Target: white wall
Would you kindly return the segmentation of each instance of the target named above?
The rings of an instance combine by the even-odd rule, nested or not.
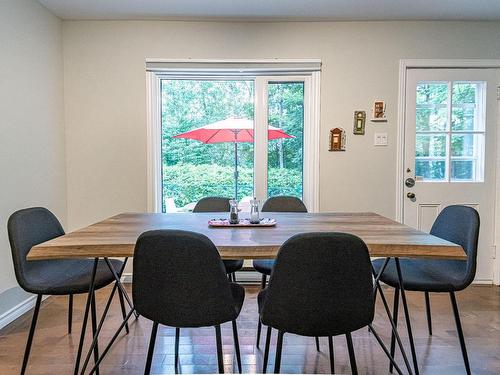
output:
[[[374,211],[390,217],[395,217],[396,131],[399,58],[500,58],[500,23],[415,22],[273,23],[175,22],[164,21],[63,21],[68,197],[68,224],[70,228],[80,227],[122,211],[140,211],[146,209],[146,99],[145,58],[320,58],[323,63],[321,98],[320,210]],[[370,110],[373,99],[386,99],[388,119],[386,124],[367,123],[366,136],[353,136],[352,129],[354,110]],[[329,128],[341,126],[347,130],[347,151],[343,153],[327,152]],[[376,130],[389,132],[389,147],[373,147],[373,135]]]
[[[0,232],[0,321],[4,312],[24,299],[28,296],[19,291],[14,274],[6,228],[6,223],[10,214],[18,209],[34,205],[47,206],[65,223],[66,217],[66,180],[63,114],[63,72],[62,49],[62,23],[37,2],[29,0],[1,0],[0,5],[0,171],[2,177],[0,181],[0,222],[2,226]]]

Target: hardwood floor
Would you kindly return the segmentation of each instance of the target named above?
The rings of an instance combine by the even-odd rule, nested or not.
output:
[[[448,295],[431,294],[433,318],[433,337],[428,336],[425,315],[424,294],[408,293],[421,374],[456,375],[465,372]],[[473,286],[457,294],[473,374],[500,374],[500,288],[489,286]],[[67,335],[67,297],[52,297],[43,302],[36,331],[27,374],[71,374],[77,348],[84,305],[84,296],[75,296],[73,334]],[[150,331],[151,322],[142,317],[137,320],[131,319],[130,335],[123,333],[101,366],[101,374],[143,374]],[[210,328],[181,329],[180,350],[180,373],[217,373],[217,364],[214,329]],[[321,338],[321,353],[316,352],[314,339],[285,334],[281,373],[330,373],[327,338]],[[244,373],[261,373],[263,352],[255,347],[257,318],[256,287],[251,286],[246,288],[247,293],[243,310],[238,320],[238,326]],[[31,317],[29,312],[0,331],[0,375],[18,374],[24,350]],[[352,334],[360,374],[388,374],[388,361],[366,328]],[[174,373],[174,328],[160,326],[152,368],[152,374]],[[223,339],[225,372],[237,372],[233,345],[231,324],[224,324],[222,329]],[[345,337],[335,337],[335,352],[336,374],[350,373]],[[101,350],[113,334],[121,319],[118,300],[115,300],[103,330],[100,342]],[[389,325],[382,307],[379,302],[374,325],[387,344],[389,343]],[[102,309],[111,289],[107,288],[98,292],[98,306]],[[274,332],[271,349],[268,373],[273,371],[276,332]],[[399,327],[403,340],[407,343],[403,316],[400,312]],[[386,293],[392,305],[392,291],[387,289]],[[399,364],[403,362],[399,353],[396,358]],[[90,326],[86,343],[90,342]],[[265,345],[262,337],[261,348]]]

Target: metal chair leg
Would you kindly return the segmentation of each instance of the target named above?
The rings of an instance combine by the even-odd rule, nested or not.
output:
[[[157,333],[158,327],[159,324],[157,322],[153,322],[149,345],[144,373],[144,375],[149,375],[150,373],[152,361],[154,350]]]
[[[419,375],[418,363],[411,325],[410,317],[404,287],[399,259],[396,256],[395,260],[397,271],[401,297],[403,303],[403,307],[405,315],[406,323],[412,356],[415,375]]]
[[[315,339],[316,348],[319,353],[320,351],[320,349],[319,338],[320,337],[316,336]]]
[[[32,320],[28,337],[24,355],[22,366],[20,374],[24,375],[27,367],[29,357],[33,339],[40,308],[42,298],[42,294],[37,295],[37,296],[34,310]]]
[[[399,288],[395,288],[394,294],[393,313],[392,317],[394,324],[394,325],[397,329],[398,320],[399,308],[399,298],[400,294],[399,292]],[[393,359],[395,355],[395,335],[393,331],[391,335],[390,354]],[[390,362],[389,372],[392,373],[393,371],[393,364],[394,363]]]
[[[96,307],[95,292],[92,293],[91,304],[91,317],[92,331],[93,337],[96,337],[97,327],[97,320]],[[94,361],[96,364],[99,359],[99,355],[98,342],[96,339],[94,349]],[[96,367],[96,372],[95,370],[96,375],[99,375],[99,367]]]
[[[429,292],[425,292],[424,295],[425,293],[426,312],[427,316],[428,330],[430,336],[432,336],[432,323],[431,312],[430,301]]]
[[[238,336],[237,325],[235,320],[232,321],[233,335],[235,348],[238,370],[241,375],[242,372],[242,368],[240,350],[239,341]]]
[[[262,370],[264,374],[267,372],[267,367],[269,354],[271,335],[272,337],[272,328],[269,326],[268,325],[266,337],[265,348],[263,364],[263,370]]]
[[[450,292],[450,297],[452,305],[458,334],[460,342],[461,349],[467,374],[470,375],[471,371],[467,352],[466,345],[463,333],[460,317],[459,313],[458,306],[454,292]]]
[[[284,332],[280,330],[278,333],[277,345],[276,352],[275,363],[274,372],[275,374],[280,372],[281,358],[282,352],[282,348]]]
[[[356,362],[351,333],[347,333],[346,335],[346,339],[348,348],[349,356],[350,361],[351,371],[353,375],[358,375]]]
[[[71,294],[69,295],[68,314],[68,334],[71,334],[72,330],[72,321],[73,303],[73,294]]]
[[[220,325],[216,325],[215,327],[216,335],[217,353],[218,365],[218,369],[219,373],[224,373],[223,353],[222,346],[221,330]]]
[[[330,360],[331,374],[333,374],[335,373],[334,354],[333,337],[331,336],[328,337],[329,349],[329,356]]]
[[[176,328],[175,331],[175,354],[174,365],[176,375],[178,373],[179,359],[179,350],[180,332],[180,328]]]
[[[260,340],[261,334],[262,324],[259,317],[258,321],[257,334],[256,346],[258,349],[260,344]],[[266,287],[267,277],[264,273],[262,276],[261,283],[261,290],[265,288]]]
[[[126,316],[126,312],[124,298],[123,294],[120,288],[118,288],[115,284],[115,286],[118,290],[118,294],[121,307],[122,315],[122,316],[124,320]],[[129,332],[129,328],[128,323],[125,324],[125,329],[127,335]]]

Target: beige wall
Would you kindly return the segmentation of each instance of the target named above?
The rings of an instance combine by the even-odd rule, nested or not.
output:
[[[68,224],[73,229],[122,211],[146,209],[146,103],[145,58],[320,58],[323,63],[321,98],[320,210],[368,210],[395,217],[396,133],[399,58],[500,58],[500,23],[405,22],[361,23],[247,23],[136,21],[63,22],[64,46],[66,130],[68,170]],[[374,99],[383,99],[387,101],[388,124],[367,123],[367,135],[355,137],[352,133],[353,110],[369,110]],[[347,150],[344,154],[327,152],[329,128],[342,125],[347,131]],[[389,132],[389,147],[373,147],[373,134],[376,130]]]
[[[11,290],[17,285],[14,275],[6,228],[7,219],[11,213],[18,209],[34,205],[49,207],[64,223],[66,219],[66,195],[63,106],[62,22],[38,3],[30,0],[1,0],[0,5],[0,168],[2,177],[0,184],[0,224],[0,293],[10,289],[8,296],[0,295],[0,316],[6,302],[17,304],[22,294]]]

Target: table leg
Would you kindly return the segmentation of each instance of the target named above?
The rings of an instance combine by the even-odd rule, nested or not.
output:
[[[375,281],[374,293],[376,296],[376,290],[378,290],[386,312],[388,318],[391,325],[392,332],[395,337],[401,352],[407,369],[409,374],[412,375],[413,373],[410,362],[409,362],[400,337],[397,331],[397,328],[392,317],[391,312],[384,294],[379,281],[382,274],[390,258],[386,258],[386,260],[384,263],[384,267],[382,267],[381,271],[378,275],[373,268],[373,275],[374,273]]]
[[[406,298],[403,281],[399,258],[395,256],[395,260],[397,271],[401,297],[405,314],[407,328],[410,344],[411,349],[415,375],[419,375],[418,363],[416,353],[412,331],[410,319]]]
[[[132,313],[136,313],[134,307],[126,291],[121,282],[120,277],[125,267],[126,262],[127,258],[121,268],[119,274],[116,271],[111,263],[108,258],[104,258],[107,265],[113,275],[115,279],[115,284],[113,288],[112,293],[107,303],[97,329],[94,335],[93,340],[86,357],[82,370],[79,374],[83,375],[85,371],[91,356],[92,352],[97,345],[98,341],[98,337],[101,330],[106,316],[111,304],[112,298],[117,288],[119,288],[125,298],[131,309],[129,314],[125,318],[123,324],[120,328],[118,332],[119,333],[123,327],[128,327],[128,319]],[[93,370],[97,372],[98,368],[97,364],[100,363],[107,352],[107,350],[102,353],[102,354],[98,360],[97,360]],[[110,343],[111,345],[114,341],[114,338]]]
[[[74,371],[74,375],[78,375],[79,368],[81,357],[84,340],[85,338],[86,328],[90,307],[92,296],[94,291],[95,283],[95,277],[97,269],[98,263],[98,258],[95,258],[94,261],[89,289],[84,316],[82,323],[82,327],[80,339]]]

